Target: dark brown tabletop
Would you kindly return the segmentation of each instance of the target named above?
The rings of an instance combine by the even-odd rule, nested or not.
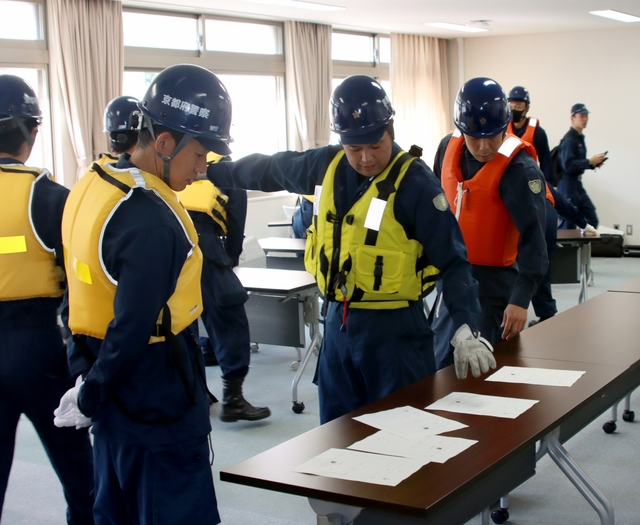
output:
[[[496,354],[508,354],[529,357],[577,362],[599,363],[631,367],[639,366],[640,357],[640,294],[605,292],[593,298],[523,331],[515,338],[509,341],[502,341],[495,345],[494,350]]]
[[[420,523],[451,523],[452,511],[457,522],[464,522],[533,475],[535,471],[535,442],[576,414],[581,414],[581,424],[603,412],[599,405],[596,412],[585,410],[592,404],[613,403],[616,399],[609,399],[609,392],[621,376],[631,375],[626,366],[555,361],[500,355],[499,365],[523,366],[587,371],[571,388],[490,382],[470,377],[466,380],[458,380],[450,367],[350,414],[319,427],[221,472],[221,480],[364,508],[376,515],[398,514],[416,517]],[[516,419],[508,419],[442,412],[433,412],[470,426],[447,435],[479,440],[475,445],[443,464],[429,463],[395,487],[390,487],[298,473],[292,470],[330,448],[344,448],[376,432],[374,428],[353,420],[353,416],[409,405],[422,408],[454,391],[540,400],[537,404]]]
[[[634,279],[614,288],[608,290],[611,292],[619,292],[636,293],[640,293],[640,276],[639,278]]]
[[[557,242],[560,243],[574,242],[579,243],[588,243],[594,240],[600,239],[600,235],[588,235],[581,233],[581,230],[577,229],[570,230],[557,230]]]
[[[239,278],[245,290],[252,292],[290,294],[312,289],[316,286],[315,278],[309,273],[305,271],[264,268],[237,267],[233,270]]]
[[[267,253],[275,252],[280,253],[286,253],[303,254],[305,250],[306,239],[278,237],[266,237],[268,238],[259,239],[259,243],[263,250]]]

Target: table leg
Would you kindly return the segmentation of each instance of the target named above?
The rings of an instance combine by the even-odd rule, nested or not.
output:
[[[581,289],[579,299],[580,304],[588,299],[587,294],[588,285],[590,277],[591,243],[585,243],[580,246],[579,250],[580,272],[580,279]]]
[[[598,488],[595,484],[571,457],[561,444],[559,440],[560,427],[543,439],[548,454],[556,464],[594,509],[600,517],[601,525],[614,525],[614,513],[612,505],[606,497]]]
[[[309,328],[309,334],[312,339],[298,368],[295,376],[292,382],[291,392],[293,405],[292,410],[296,413],[301,413],[304,409],[304,403],[299,402],[297,392],[299,382],[303,374],[312,355],[317,354],[322,341],[322,336],[320,332],[318,319],[319,315],[318,299],[316,295],[305,297],[305,310],[304,314],[305,322]]]

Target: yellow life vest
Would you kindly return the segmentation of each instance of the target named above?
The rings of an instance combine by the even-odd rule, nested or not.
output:
[[[64,292],[62,285],[65,279],[64,270],[57,266],[53,247],[46,246],[33,227],[32,210],[32,198],[37,183],[44,178],[54,179],[47,170],[27,167],[21,164],[1,164],[0,169],[0,193],[2,200],[0,207],[0,301],[18,300],[42,297],[61,297]]]
[[[116,163],[117,163],[119,159],[119,155],[114,155],[110,153],[101,153],[99,157],[95,162],[100,166],[104,166],[105,164]]]
[[[345,153],[341,149],[330,164],[323,181],[318,213],[308,232],[305,256],[305,268],[315,276],[325,300],[348,301],[352,308],[383,309],[403,308],[425,296],[434,286],[439,270],[428,263],[422,246],[417,240],[408,238],[404,229],[394,216],[394,204],[398,188],[415,157],[400,152],[373,182],[344,216],[339,216],[335,206],[334,192],[336,168]],[[338,239],[334,232],[338,227],[340,232]]]
[[[220,225],[225,235],[228,233],[228,223],[226,207],[228,201],[228,197],[209,181],[202,180],[194,182],[178,193],[179,200],[187,210],[205,213]]]
[[[169,299],[167,303],[171,316],[171,333],[178,334],[194,322],[203,310],[200,283],[202,264],[202,254],[197,245],[197,234],[189,215],[178,200],[175,193],[159,178],[137,169],[116,169],[107,164],[101,168],[94,163],[91,170],[76,183],[69,196],[63,216],[62,231],[66,266],[68,270],[69,308],[69,325],[73,334],[82,334],[104,339],[108,325],[114,318],[113,305],[118,282],[104,269],[102,257],[102,234],[106,229],[110,218],[119,205],[129,197],[131,191],[138,188],[155,193],[172,211],[192,248],[179,275],[174,294]],[[158,329],[156,335],[150,338],[150,343],[165,340]],[[162,324],[162,315],[160,311],[158,325]]]

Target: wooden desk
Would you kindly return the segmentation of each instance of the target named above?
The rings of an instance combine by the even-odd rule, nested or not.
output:
[[[587,300],[587,294],[588,284],[590,277],[591,247],[591,241],[600,239],[600,235],[585,235],[578,229],[570,230],[557,230],[557,244],[577,244],[579,248],[578,251],[578,258],[580,270],[580,279],[581,289],[579,297],[579,304]]]
[[[640,277],[632,280],[614,288],[607,290],[610,292],[637,293],[640,293]]]
[[[626,366],[548,360],[502,355],[498,358],[500,365],[540,367],[587,371],[585,375],[570,388],[488,382],[480,379],[457,380],[452,366],[365,407],[306,433],[221,472],[222,480],[311,498],[313,508],[333,509],[346,518],[340,523],[348,523],[355,517],[355,525],[427,525],[464,523],[481,512],[484,525],[489,523],[488,506],[535,474],[535,443],[540,440],[553,459],[567,454],[558,461],[575,465],[560,444],[560,430],[566,423],[576,428],[587,424],[598,415],[601,405],[610,406],[619,382],[633,376]],[[376,432],[373,428],[353,420],[353,416],[407,405],[422,408],[454,391],[471,392],[480,394],[535,399],[540,402],[514,420],[441,412],[443,416],[468,424],[467,428],[446,434],[480,441],[466,451],[443,464],[430,463],[395,487],[388,487],[297,473],[293,469],[330,448],[343,448]],[[611,514],[609,503],[592,483],[588,483],[587,493],[599,502],[604,501],[602,514]],[[578,482],[574,473],[564,471],[574,484]]]
[[[600,364],[612,364],[633,369],[636,375],[640,375],[640,351],[637,344],[640,339],[640,294],[606,292],[520,333],[518,337],[509,341],[500,341],[494,348],[498,361],[502,354],[576,362],[586,362]],[[610,419],[603,424],[603,430],[607,433],[613,433],[617,428],[617,415],[619,403],[624,399],[623,420],[631,422],[636,418],[630,406],[630,395],[638,385],[633,381],[624,385],[611,406],[603,408],[602,412],[611,407]],[[640,280],[635,280],[630,283],[636,283]]]
[[[249,294],[249,300],[244,304],[249,322],[251,342],[295,347],[297,352],[297,360],[291,367],[297,371],[292,383],[291,392],[293,405],[292,410],[296,413],[301,413],[304,409],[304,403],[298,400],[297,391],[299,382],[311,356],[318,353],[322,339],[319,328],[319,312],[317,284],[313,276],[305,271],[288,270],[264,268],[236,267],[234,271]],[[305,347],[306,339],[304,328],[305,324],[309,329],[311,341],[302,357],[300,349]]]
[[[269,237],[258,240],[267,257],[267,268],[296,270],[305,271],[303,255],[305,251],[306,239],[275,237]]]
[[[501,341],[494,346],[495,355],[507,354],[544,359],[617,365],[625,367],[633,367],[638,365],[640,358],[640,350],[637,345],[640,340],[640,295],[632,294],[606,292],[521,332],[519,336],[509,341]]]

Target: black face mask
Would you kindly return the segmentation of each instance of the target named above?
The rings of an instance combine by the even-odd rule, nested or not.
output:
[[[521,121],[524,115],[525,111],[523,110],[511,110],[512,118],[512,122],[516,123]]]

